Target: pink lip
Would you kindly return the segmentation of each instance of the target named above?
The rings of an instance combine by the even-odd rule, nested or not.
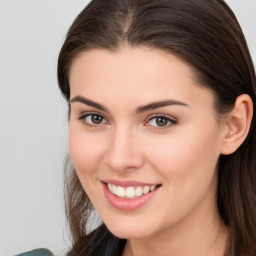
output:
[[[102,183],[105,196],[108,202],[114,207],[120,210],[129,211],[138,209],[147,203],[158,191],[160,187],[157,187],[156,189],[149,193],[138,197],[132,198],[121,198],[111,193],[107,187],[106,184]]]
[[[131,180],[129,181],[125,181],[113,180],[107,179],[109,180],[102,180],[103,183],[108,183],[113,184],[117,186],[127,187],[132,186],[147,186],[158,185],[156,184],[147,183],[136,181]]]

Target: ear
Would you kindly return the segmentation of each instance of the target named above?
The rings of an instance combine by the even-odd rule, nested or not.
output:
[[[224,136],[221,150],[221,154],[228,155],[233,153],[239,148],[246,138],[249,132],[253,114],[253,103],[250,96],[246,94],[241,94],[243,95],[238,96],[235,103],[234,107],[225,119],[224,124],[226,127]]]

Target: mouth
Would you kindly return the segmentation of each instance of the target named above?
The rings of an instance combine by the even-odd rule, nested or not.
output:
[[[134,186],[130,186],[126,187],[109,183],[104,183],[105,185],[112,194],[115,195],[120,198],[124,198],[131,199],[143,196],[144,195],[146,195],[150,193],[156,189],[160,186],[161,186],[160,184],[156,185],[152,185]]]
[[[154,198],[158,192],[162,185],[160,184],[149,184],[141,182],[133,181],[126,181],[126,182],[111,180],[101,181],[103,188],[104,193],[107,200],[113,207],[119,210],[126,211],[136,210],[140,208],[146,204]]]

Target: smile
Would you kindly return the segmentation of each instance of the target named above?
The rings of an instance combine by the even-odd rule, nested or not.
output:
[[[109,183],[107,183],[107,186],[110,192],[115,195],[121,198],[130,198],[141,197],[139,196],[145,195],[151,192],[156,189],[157,186],[156,185],[148,186],[149,185],[143,186],[139,186],[133,187],[131,186],[127,187],[117,186],[113,184]]]
[[[162,185],[160,184],[154,185],[156,184],[149,184],[133,181],[122,182],[118,181],[112,181],[101,181],[103,188],[104,193],[107,200],[113,207],[125,211],[136,210],[144,205],[154,197],[159,190]]]

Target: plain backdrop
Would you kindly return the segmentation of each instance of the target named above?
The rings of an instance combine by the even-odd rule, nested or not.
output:
[[[0,0],[0,255],[12,255],[38,247],[46,247],[50,249],[57,255],[64,255],[70,243],[67,233],[63,207],[62,178],[62,163],[67,150],[67,111],[66,104],[59,92],[56,77],[56,65],[58,54],[68,28],[77,14],[84,8],[88,1],[73,0]],[[256,56],[256,0],[229,0],[228,2],[237,16],[243,29],[253,56]]]

